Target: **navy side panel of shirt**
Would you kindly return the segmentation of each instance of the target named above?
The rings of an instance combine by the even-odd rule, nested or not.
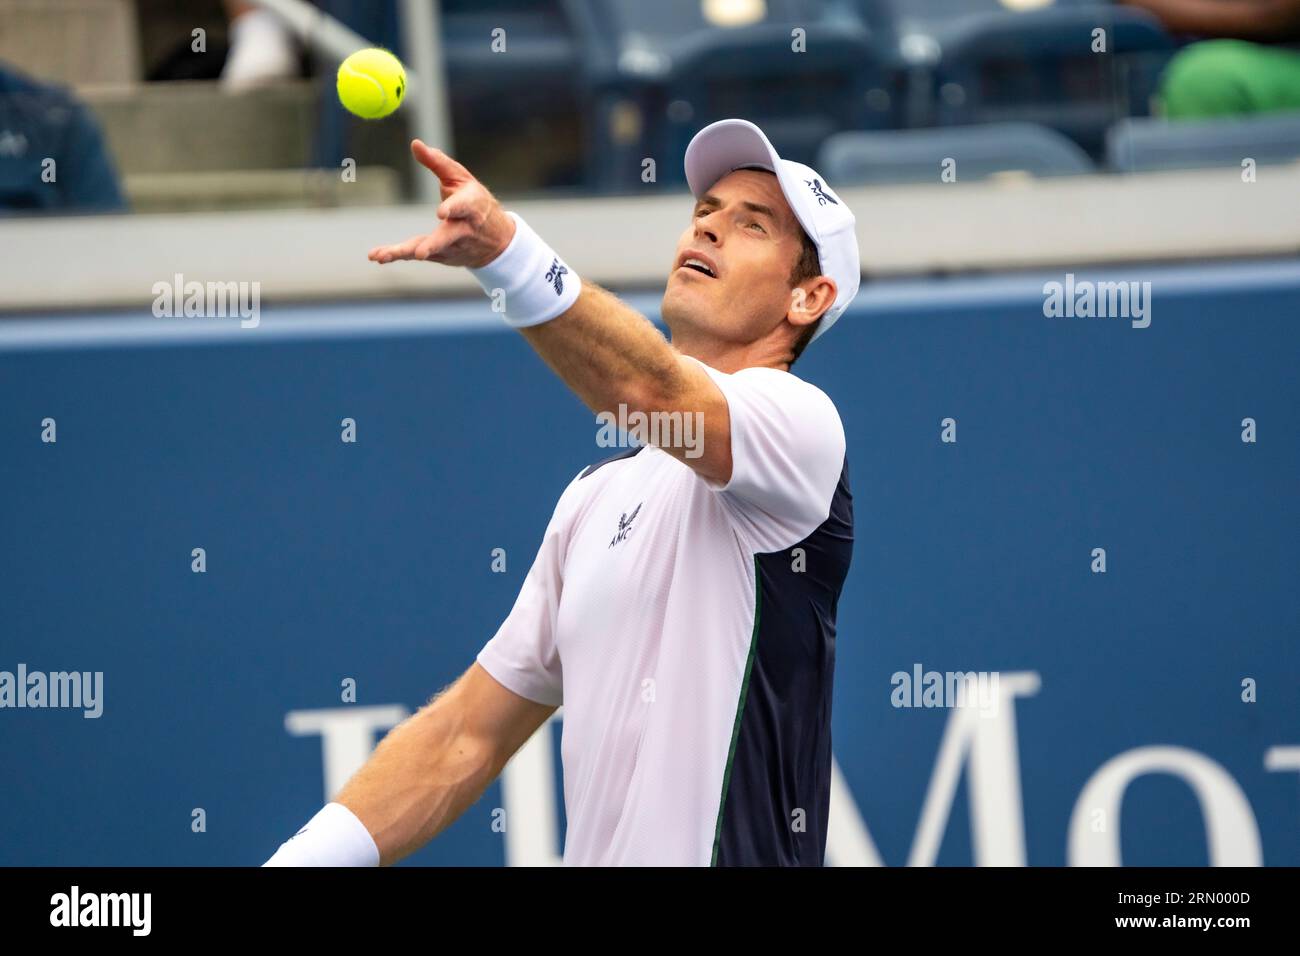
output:
[[[589,476],[600,468],[615,461],[632,457],[641,452],[646,446],[635,446],[627,450],[615,454],[587,466],[579,476],[579,480]]]
[[[849,568],[853,542],[853,512],[846,457],[827,519],[802,542],[782,551],[756,555],[758,618],[749,677],[714,850],[714,866],[822,866],[827,838],[832,754],[831,715],[837,604]],[[794,548],[804,549],[805,570],[795,570]],[[795,832],[797,810],[803,810],[802,832]]]

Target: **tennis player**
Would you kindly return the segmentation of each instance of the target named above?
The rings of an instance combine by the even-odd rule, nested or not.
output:
[[[689,142],[684,165],[695,208],[677,243],[661,311],[672,340],[609,292],[585,281],[523,221],[451,157],[416,140],[412,152],[442,183],[436,230],[369,253],[373,261],[424,260],[468,268],[547,364],[595,413],[691,416],[703,424],[702,441],[646,443],[584,468],[565,487],[512,610],[463,676],[388,734],[340,793],[276,852],[267,865],[389,865],[426,844],[477,800],[520,746],[563,704],[562,758],[567,830],[562,859],[569,865],[823,865],[832,767],[831,710],[837,601],[850,563],[853,525],[844,431],[836,407],[824,392],[789,372],[805,345],[828,331],[858,292],[860,263],[852,213],[814,169],[780,158],[759,127],[731,118],[705,127]]]

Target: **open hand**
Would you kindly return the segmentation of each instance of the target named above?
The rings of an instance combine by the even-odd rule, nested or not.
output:
[[[437,209],[437,216],[442,221],[431,233],[414,236],[400,243],[374,247],[368,254],[368,259],[382,264],[400,260],[427,260],[447,265],[477,268],[488,264],[504,250],[514,236],[515,224],[492,194],[460,163],[439,149],[433,148],[416,139],[410,144],[414,157],[440,179],[442,200]]]

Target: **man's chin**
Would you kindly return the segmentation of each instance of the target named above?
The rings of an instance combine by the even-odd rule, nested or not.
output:
[[[684,324],[696,324],[694,317],[702,311],[702,297],[693,290],[683,288],[681,283],[670,279],[661,303],[661,315],[666,323],[678,322]]]
[[[664,298],[665,302],[672,300],[695,303],[694,307],[698,308],[698,303],[707,301],[711,298],[706,291],[688,278],[683,279],[676,276],[671,276],[665,290]]]

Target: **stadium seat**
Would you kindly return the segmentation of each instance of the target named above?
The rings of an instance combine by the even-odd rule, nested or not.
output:
[[[833,185],[938,182],[945,160],[954,160],[957,181],[972,181],[1007,172],[1023,172],[1036,177],[1086,174],[1096,171],[1094,163],[1075,143],[1049,128],[1029,123],[1001,123],[919,130],[841,132],[829,138],[819,153],[817,167]]]
[[[1125,173],[1221,166],[1239,169],[1244,158],[1251,158],[1257,163],[1281,164],[1300,161],[1300,111],[1277,114],[1193,122],[1171,122],[1153,119],[1125,119],[1115,124],[1107,134],[1107,160],[1111,169]]]
[[[572,21],[561,0],[445,0],[441,5],[441,23],[448,92],[460,158],[491,182],[516,190],[579,186],[584,177],[583,131],[578,121],[582,103],[578,64],[579,51]]]
[[[964,32],[949,39],[936,70],[939,123],[952,124],[1019,119],[1044,123],[1071,137],[1095,157],[1103,154],[1105,129],[1117,118],[1129,115],[1147,115],[1159,72],[1172,54],[1174,43],[1153,16],[1139,10],[1116,7],[1073,7],[973,20]],[[1094,53],[1092,49],[1094,30],[1106,29],[1109,54]]]
[[[869,30],[850,5],[833,6],[801,0],[754,5],[759,20],[733,24],[708,19],[705,5],[677,0],[649,5],[637,0],[568,0],[571,18],[579,30],[592,130],[590,143],[591,185],[604,191],[644,190],[643,165],[647,158],[656,160],[655,183],[677,187],[684,181],[680,157],[696,130],[718,119],[739,115],[760,124],[785,157],[811,163],[820,144],[832,133],[845,129],[890,126],[894,105],[882,53]],[[792,52],[792,32],[797,27],[806,31],[807,55]]]
[[[454,94],[470,96],[498,96],[502,83],[518,79],[533,82],[557,83],[570,78],[576,65],[577,52],[573,29],[560,0],[444,0],[440,8],[443,50]]]
[[[1103,157],[1105,131],[1115,119],[1130,115],[1146,115],[1160,73],[1176,45],[1156,19],[1145,11],[1105,4],[1070,2],[1017,11],[991,0],[893,0],[897,39],[896,60],[909,77],[905,125],[916,127],[1018,121],[1046,124],[1078,142],[1095,160]],[[1093,52],[1094,30],[1105,29],[1107,53]],[[861,0],[864,7],[878,7],[886,0]]]

